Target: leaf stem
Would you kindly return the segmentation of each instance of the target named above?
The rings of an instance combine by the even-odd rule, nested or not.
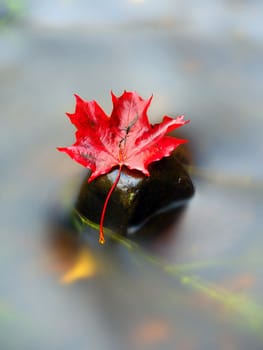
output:
[[[114,182],[107,195],[106,199],[104,203],[102,212],[100,222],[100,228],[99,243],[104,244],[105,242],[105,240],[103,228],[104,219],[106,211],[107,206],[112,193],[116,187],[119,181],[121,173],[122,167],[122,165],[120,165],[117,176]]]

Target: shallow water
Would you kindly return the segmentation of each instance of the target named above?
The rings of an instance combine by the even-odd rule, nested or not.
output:
[[[263,29],[257,18],[263,6],[260,2],[212,1],[198,8],[192,2],[156,1],[150,6],[148,1],[122,3],[113,1],[111,9],[102,1],[93,6],[91,2],[36,2],[25,1],[18,10],[7,9],[13,15],[1,22],[0,35],[1,171],[0,320],[0,349],[175,349],[262,349],[263,305],[262,265],[263,159],[262,45]],[[96,99],[109,114],[111,108],[110,89],[119,95],[124,89],[137,91],[145,98],[154,93],[154,99],[149,114],[154,123],[166,114],[174,116],[184,113],[191,123],[180,130],[180,136],[188,137],[193,160],[192,176],[197,192],[186,209],[159,232],[155,232],[150,239],[135,237],[108,239],[103,248],[97,244],[97,232],[91,229],[84,235],[79,235],[73,227],[68,214],[83,177],[83,168],[55,150],[56,146],[69,145],[74,140],[73,129],[63,113],[74,109],[73,92],[87,99]]]

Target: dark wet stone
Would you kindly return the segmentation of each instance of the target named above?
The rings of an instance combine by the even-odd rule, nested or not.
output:
[[[134,232],[140,228],[151,218],[157,215],[185,205],[192,196],[194,192],[194,188],[191,179],[175,153],[174,155],[164,158],[160,161],[152,163],[149,169],[151,175],[148,177],[144,176],[141,172],[124,168],[121,175],[120,180],[112,195],[107,208],[104,225],[117,233],[124,234],[128,232]],[[89,183],[87,175],[81,187],[76,206],[77,211],[82,215],[86,217],[92,222],[99,223],[103,205],[106,197],[118,173],[118,169],[115,169],[109,173],[101,176]]]

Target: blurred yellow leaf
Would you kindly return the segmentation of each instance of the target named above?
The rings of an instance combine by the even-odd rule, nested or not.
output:
[[[81,279],[87,279],[93,277],[96,273],[96,266],[95,261],[88,249],[84,248],[79,252],[73,264],[67,272],[61,277],[60,282],[63,284],[70,284],[75,282]]]

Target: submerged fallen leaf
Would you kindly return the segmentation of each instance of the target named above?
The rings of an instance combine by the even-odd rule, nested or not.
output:
[[[132,334],[132,338],[138,346],[150,346],[158,344],[160,345],[168,341],[172,334],[172,330],[170,324],[166,320],[160,319],[150,319],[141,323],[137,324]]]
[[[96,265],[94,260],[92,256],[88,250],[86,249],[82,249],[79,253],[72,267],[61,277],[60,282],[63,284],[70,284],[82,279],[86,279],[94,277],[96,273]]]
[[[253,288],[256,283],[256,277],[253,275],[249,273],[243,273],[242,275],[234,277],[232,279],[225,281],[223,281],[224,285],[228,287],[227,288],[233,292],[242,292],[250,289]]]

